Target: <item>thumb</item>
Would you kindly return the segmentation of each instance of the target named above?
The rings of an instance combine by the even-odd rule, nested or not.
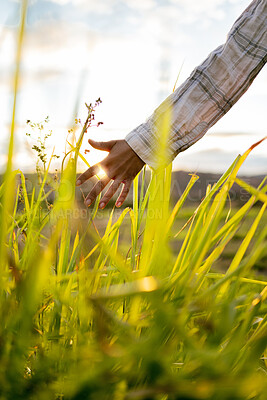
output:
[[[104,151],[110,151],[115,144],[116,142],[116,140],[114,140],[103,142],[95,141],[91,139],[88,140],[88,141],[91,146],[96,149]]]

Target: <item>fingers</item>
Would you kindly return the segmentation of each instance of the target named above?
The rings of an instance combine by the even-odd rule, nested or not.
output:
[[[103,178],[98,182],[96,184],[92,189],[88,195],[85,200],[85,205],[89,207],[96,198],[106,186],[110,181],[111,179],[106,176],[106,177]],[[103,209],[118,189],[121,183],[122,183],[121,180],[117,179],[111,185],[106,192],[101,201],[99,205],[99,208]],[[127,181],[123,183],[123,187],[121,192],[116,202],[116,206],[119,207],[122,205],[126,198],[130,190],[131,185],[132,181],[131,180],[127,180]]]
[[[128,180],[125,182],[119,197],[118,198],[116,202],[116,206],[119,207],[122,205],[126,198],[129,192],[131,185],[132,181],[130,180]]]
[[[108,189],[105,194],[101,200],[99,207],[99,208],[103,209],[112,197],[115,194],[119,187],[121,183],[121,180],[115,180]]]
[[[85,200],[85,204],[88,208],[90,205],[96,198],[106,186],[109,183],[110,179],[109,177],[105,176],[105,177],[98,181],[94,186],[88,195]]]
[[[84,182],[97,174],[99,170],[99,166],[96,164],[94,165],[88,169],[82,174],[78,177],[76,182],[76,186],[79,186],[84,183]]]
[[[90,145],[96,149],[104,151],[111,151],[112,147],[115,145],[116,141],[117,140],[113,140],[104,142],[95,141],[91,139],[88,140],[88,141]]]
[[[76,186],[79,186],[92,177],[98,173],[99,169],[99,165],[97,164],[91,167],[84,172],[83,174],[78,177],[76,182]],[[110,151],[117,141],[113,140],[105,142],[100,142],[89,139],[88,141],[92,147],[96,149],[106,151]]]

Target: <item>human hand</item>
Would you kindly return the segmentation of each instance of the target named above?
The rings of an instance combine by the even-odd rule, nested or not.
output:
[[[123,183],[123,187],[119,196],[116,202],[116,206],[119,207],[123,204],[129,192],[132,181],[145,164],[132,149],[125,140],[113,140],[105,142],[99,142],[89,139],[89,144],[96,149],[110,152],[105,159],[89,168],[81,175],[77,178],[76,185],[79,186],[89,179],[98,174],[99,168],[103,169],[106,175],[97,182],[85,199],[85,205],[90,206],[91,204],[111,180],[113,181],[101,200],[100,203],[99,208],[103,209],[118,189],[121,183]]]

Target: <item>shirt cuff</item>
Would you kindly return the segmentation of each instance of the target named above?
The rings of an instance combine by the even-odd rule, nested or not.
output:
[[[141,160],[147,164],[152,168],[156,168],[155,155],[151,148],[151,138],[149,122],[148,121],[133,129],[125,138],[125,140],[135,153],[139,156]]]

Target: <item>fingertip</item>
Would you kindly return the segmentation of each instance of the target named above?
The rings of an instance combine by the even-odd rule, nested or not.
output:
[[[98,141],[92,140],[94,139],[89,139],[88,141],[91,146],[95,149],[100,150],[102,150],[102,143]]]
[[[76,182],[76,186],[80,186],[82,183],[82,181],[78,179]]]
[[[122,203],[122,201],[121,203],[120,201],[116,203],[116,207],[119,207],[117,208],[121,207]]]
[[[87,199],[86,201],[85,199],[85,205],[88,207],[91,205],[92,201],[91,199]]]

